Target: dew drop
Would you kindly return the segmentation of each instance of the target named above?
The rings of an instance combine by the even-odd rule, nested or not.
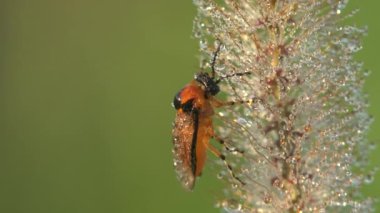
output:
[[[200,49],[206,49],[207,47],[207,41],[203,40],[201,40],[199,41],[200,47]]]
[[[369,184],[371,184],[374,180],[374,176],[370,174],[369,174],[367,175],[366,175],[364,179],[364,183]]]
[[[272,199],[273,200],[271,196],[269,195],[265,195],[263,199],[266,204],[268,204],[272,203]]]
[[[364,76],[367,77],[372,73],[368,70],[365,70],[363,73]]]
[[[217,175],[217,179],[223,179],[223,174],[222,173],[218,173]]]

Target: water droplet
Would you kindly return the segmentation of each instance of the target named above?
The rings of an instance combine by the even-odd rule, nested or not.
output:
[[[271,196],[269,195],[265,195],[263,199],[266,204],[270,204],[272,201],[273,200]]]
[[[203,40],[201,40],[199,41],[200,47],[200,49],[207,49],[207,41]]]
[[[374,175],[370,174],[369,174],[367,175],[366,175],[364,179],[364,183],[369,184],[371,184],[374,180]]]
[[[223,179],[223,175],[224,176],[222,173],[218,173],[217,176],[218,179]]]

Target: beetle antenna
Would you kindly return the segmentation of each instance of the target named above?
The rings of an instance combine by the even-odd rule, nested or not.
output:
[[[218,40],[218,45],[216,50],[213,54],[213,57],[211,61],[211,78],[214,79],[216,75],[215,68],[216,60],[219,53],[221,49],[222,44],[218,39],[217,42]]]
[[[236,73],[228,74],[224,76],[222,76],[214,82],[216,82],[217,85],[221,80],[236,76],[242,76],[252,74],[252,72],[248,72],[248,71],[246,72]]]

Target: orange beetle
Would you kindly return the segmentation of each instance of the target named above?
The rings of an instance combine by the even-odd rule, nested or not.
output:
[[[241,180],[235,176],[230,165],[225,160],[225,156],[212,146],[209,142],[212,137],[216,138],[221,144],[225,144],[223,140],[215,136],[213,126],[212,117],[214,113],[214,107],[218,107],[235,104],[237,102],[221,102],[214,97],[220,90],[218,84],[221,79],[240,75],[250,74],[249,72],[241,73],[236,73],[216,79],[214,68],[216,55],[219,50],[219,46],[214,56],[211,66],[212,71],[211,76],[205,72],[200,72],[196,74],[194,79],[176,94],[173,101],[173,105],[177,111],[172,133],[174,146],[173,152],[174,154],[174,164],[177,176],[185,189],[192,190],[194,186],[196,177],[201,175],[206,159],[206,150],[208,149],[224,161],[233,177],[243,184]]]
[[[195,80],[192,81],[181,90],[174,98],[173,104],[177,112],[173,130],[174,154],[174,163],[177,175],[183,186],[188,189],[192,189],[194,187],[195,177],[200,175],[204,166],[206,158],[206,151],[209,146],[209,140],[214,134],[212,126],[212,116],[214,112],[209,98],[218,93],[219,88],[215,82],[211,79],[207,73],[199,73],[195,76]]]

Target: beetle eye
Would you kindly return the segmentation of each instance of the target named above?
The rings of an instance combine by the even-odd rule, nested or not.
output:
[[[215,96],[218,92],[219,94],[220,89],[218,85],[217,84],[213,84],[208,87],[208,92],[213,96]]]
[[[181,108],[181,101],[180,92],[176,94],[174,98],[173,103],[172,103],[176,110],[179,110],[177,109]]]
[[[181,106],[183,111],[185,112],[189,112],[193,111],[193,103],[194,99],[191,99],[189,100]]]

